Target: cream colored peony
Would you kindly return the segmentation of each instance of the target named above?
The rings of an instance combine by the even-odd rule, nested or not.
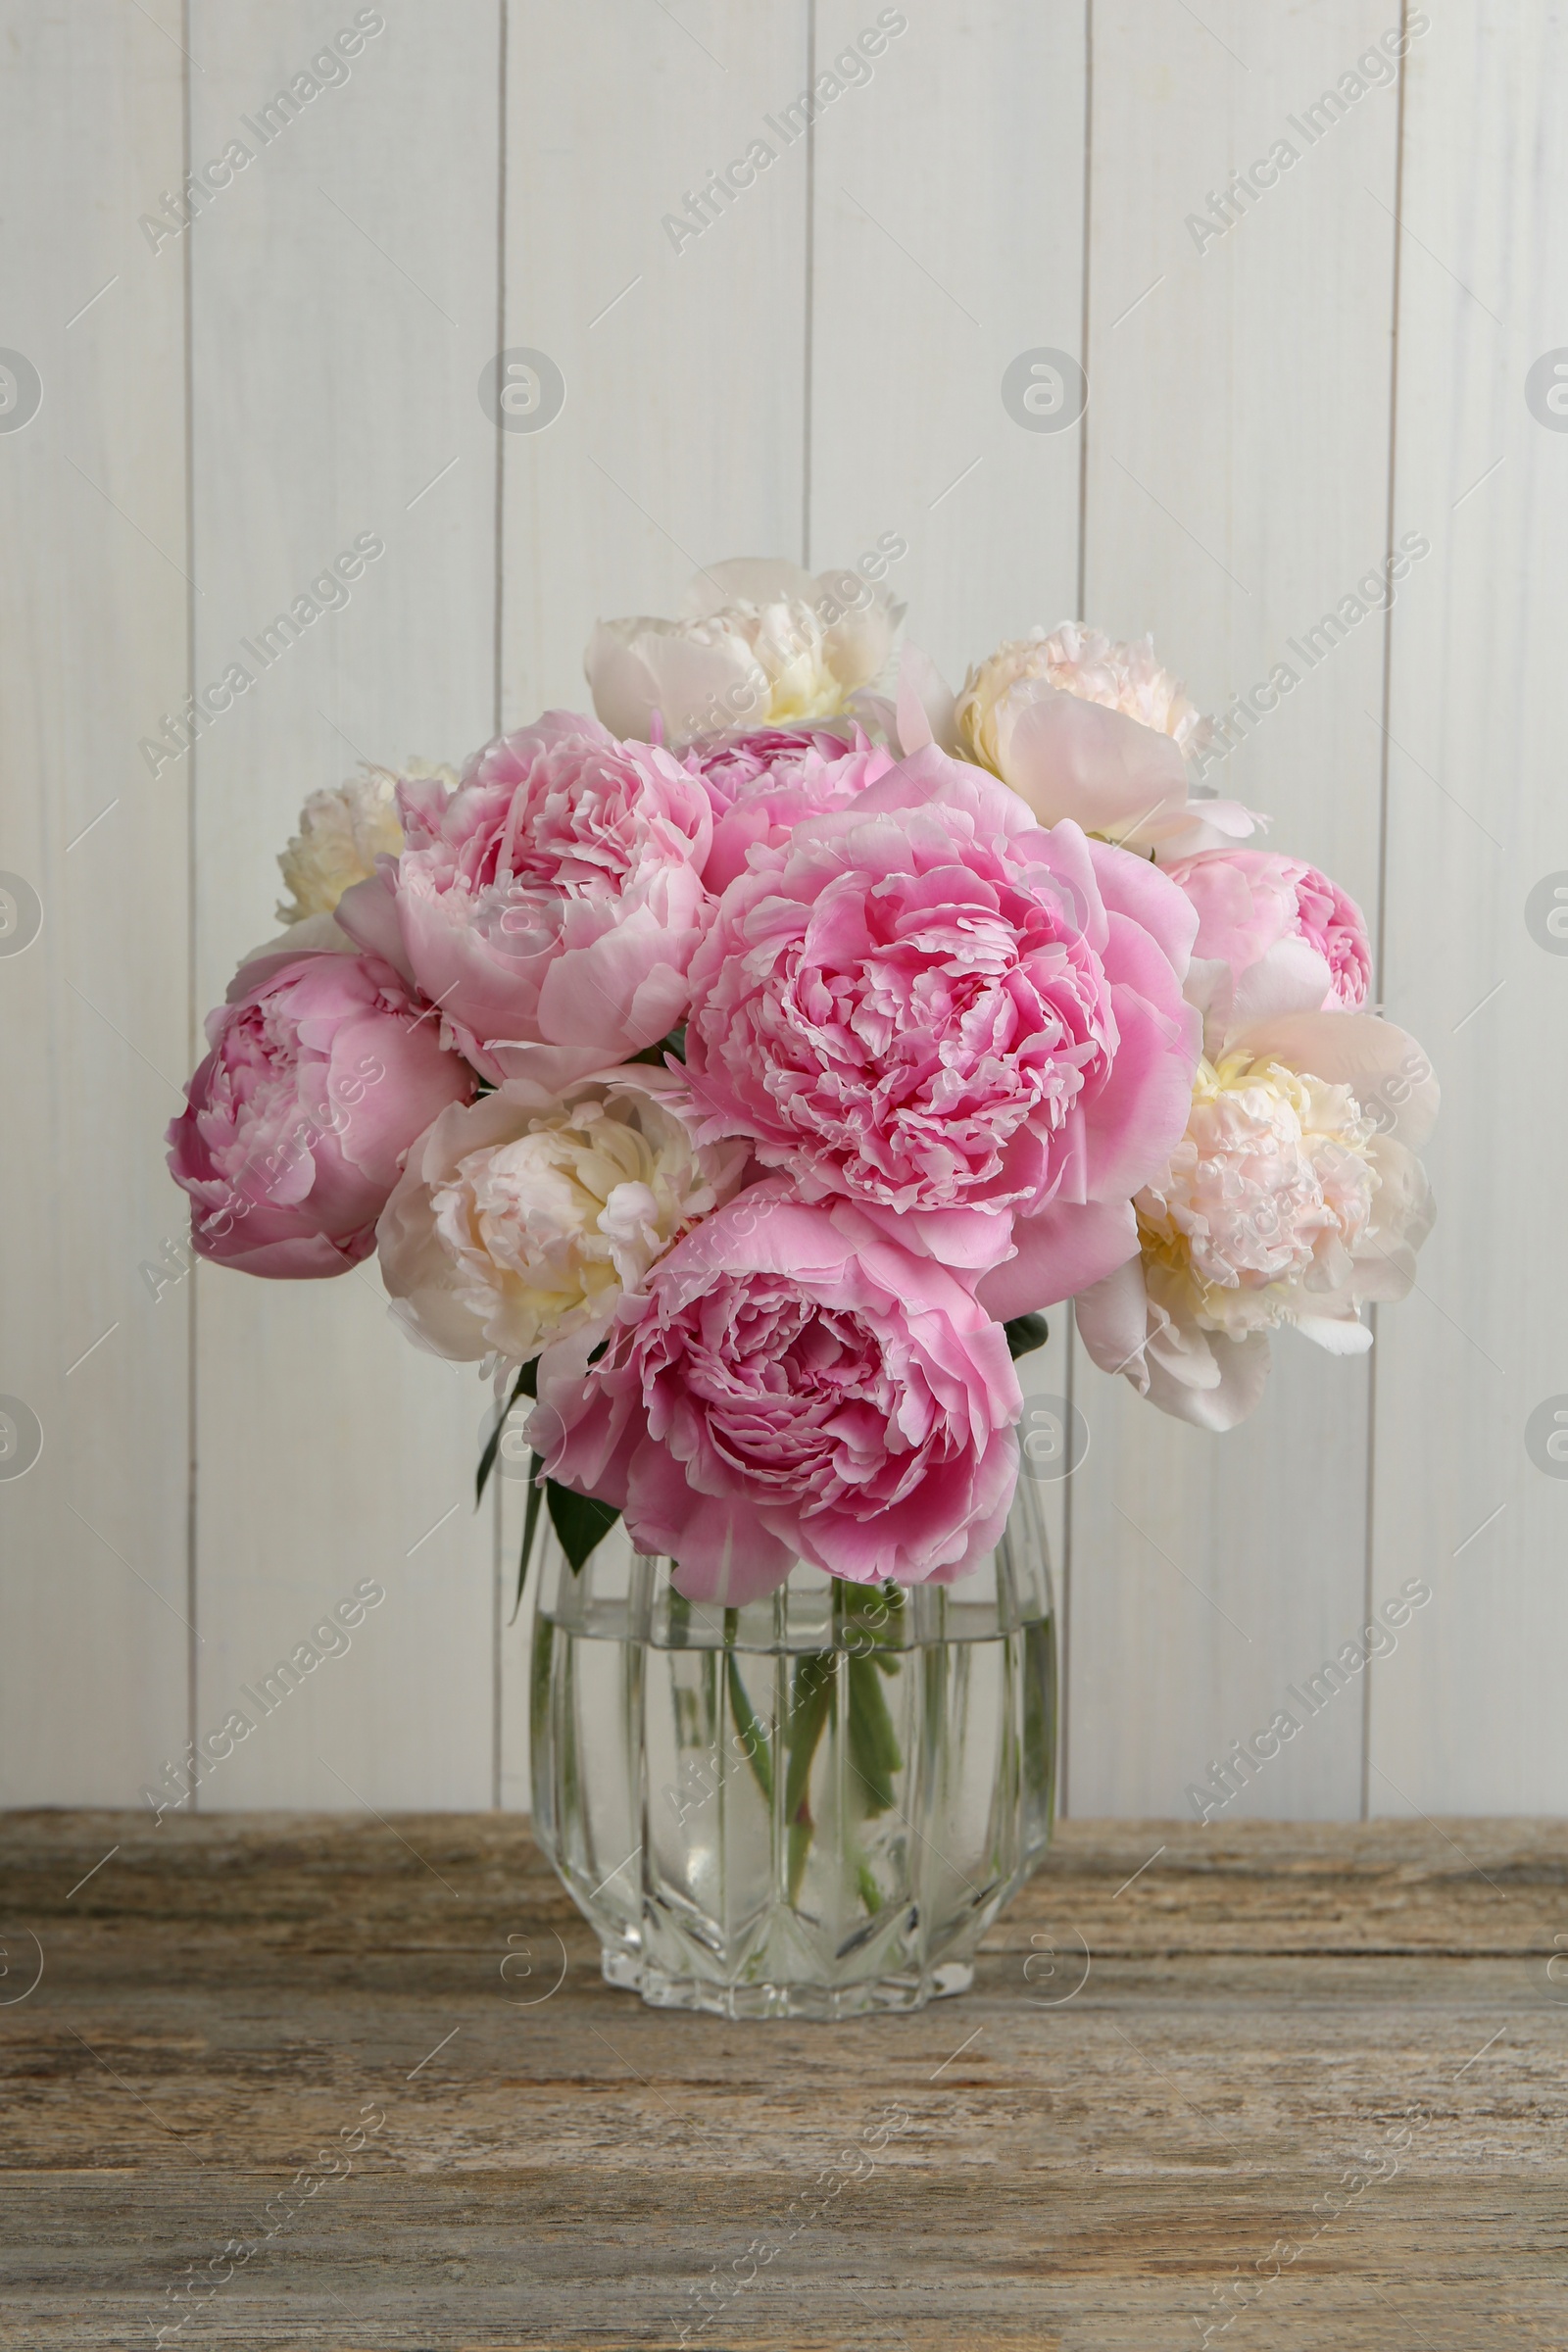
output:
[[[496,1352],[515,1364],[532,1359],[548,1342],[609,1320],[621,1292],[637,1289],[652,1266],[681,1236],[738,1189],[750,1147],[743,1142],[699,1148],[683,1113],[684,1082],[667,1069],[638,1065],[580,1080],[556,1099],[517,1081],[435,1122],[416,1146],[376,1229],[381,1267],[395,1315],[417,1344],[448,1359],[480,1360]]]
[[[698,735],[808,721],[844,711],[855,693],[873,684],[889,662],[902,611],[886,590],[853,571],[830,571],[814,576],[780,559],[736,559],[698,575],[686,595],[684,615],[675,620],[637,616],[598,623],[586,652],[585,668],[600,720],[616,736],[680,744]]]
[[[312,793],[301,813],[300,830],[277,860],[292,901],[277,904],[277,918],[289,925],[333,912],[345,890],[374,874],[377,854],[399,855],[405,843],[396,802],[397,775],[383,768],[367,766],[363,773],[335,787]],[[456,783],[455,771],[412,763],[406,772],[411,776],[441,775]]]
[[[1434,1218],[1429,1187],[1412,1146],[1423,1140],[1436,1111],[1437,1090],[1425,1055],[1406,1034],[1373,1015],[1298,1009],[1226,1040],[1217,1059],[1200,1061],[1188,1129],[1162,1179],[1134,1197],[1141,1253],[1077,1299],[1077,1324],[1090,1353],[1104,1370],[1119,1371],[1164,1411],[1210,1429],[1231,1428],[1258,1402],[1269,1367],[1269,1331],[1288,1324],[1335,1354],[1360,1353],[1372,1344],[1359,1308],[1403,1298],[1413,1285],[1415,1255]]]
[[[1200,749],[1211,731],[1177,680],[1157,664],[1151,639],[1122,644],[1072,621],[1050,632],[1038,627],[1026,638],[1006,642],[968,674],[953,710],[954,749],[1012,786],[1046,826],[1070,816],[1092,835],[1166,858],[1247,838],[1260,820],[1234,802],[1189,799],[1186,760]]]
[[[958,707],[958,722],[979,763],[1002,772],[999,762],[1006,733],[1007,698],[1015,687],[1037,681],[1120,713],[1171,739],[1186,758],[1200,748],[1209,729],[1178,680],[1157,664],[1152,637],[1121,644],[1097,631],[1066,620],[1051,633],[1038,626],[1024,639],[1006,642],[983,663],[969,671]]]

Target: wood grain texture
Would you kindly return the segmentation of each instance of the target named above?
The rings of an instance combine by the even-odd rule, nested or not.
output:
[[[1416,55],[1406,102],[1405,223],[1399,286],[1398,524],[1430,533],[1434,550],[1394,611],[1390,712],[1387,1009],[1426,1045],[1445,1090],[1445,1111],[1427,1153],[1440,1211],[1412,1298],[1378,1318],[1375,1557],[1420,1556],[1437,1593],[1420,1642],[1376,1671],[1370,1798],[1377,1810],[1489,1810],[1530,1788],[1532,1805],[1568,1806],[1568,1745],[1560,1697],[1568,1662],[1568,1600],[1560,1568],[1568,1536],[1568,1483],[1545,1449],[1556,1408],[1568,1411],[1567,1277],[1560,1207],[1564,1140],[1561,1087],[1539,1080],[1568,1054],[1568,964],[1551,930],[1553,874],[1568,884],[1568,826],[1561,784],[1558,650],[1568,610],[1568,562],[1558,524],[1568,493],[1568,421],[1527,406],[1526,379],[1536,360],[1568,342],[1563,217],[1568,197],[1568,138],[1554,94],[1568,66],[1568,24],[1557,8],[1521,20],[1492,4],[1448,14]],[[1456,140],[1474,157],[1468,187],[1451,170]],[[1532,1455],[1525,1439],[1538,1410],[1544,1421]]]
[[[30,2347],[150,2344],[201,2270],[220,2290],[165,2342],[332,2347],[674,2345],[742,2346],[1061,2346],[1064,2352],[1149,2352],[1188,2340],[1357,2352],[1405,2343],[1460,2352],[1499,2339],[1544,2351],[1562,2342],[1566,1984],[1547,1973],[1568,1920],[1568,1836],[1528,1820],[1218,1831],[1163,1822],[1068,1824],[1047,1865],[990,1937],[973,1994],[915,2016],[839,2026],[734,2026],[650,2011],[601,1984],[591,1938],[514,1819],[432,1815],[364,1825],[301,1816],[191,1820],[34,1813],[1,1823],[8,1985],[43,1981],[0,2010],[6,2110],[1,2340]],[[352,2170],[327,2179],[324,2150],[380,2117]]]
[[[204,684],[239,655],[255,681],[196,746],[197,1001],[220,1002],[238,954],[275,932],[276,860],[306,794],[371,761],[460,758],[490,734],[494,710],[495,430],[478,402],[479,371],[495,348],[498,214],[498,9],[388,12],[338,81],[280,117],[264,145],[259,109],[300,77],[354,13],[322,0],[193,7],[192,154],[204,160],[236,132],[258,152],[191,228],[197,676]],[[389,1323],[374,1262],[329,1283],[260,1281],[203,1265],[198,1299],[199,1735],[209,1731],[364,1578],[388,1592],[346,1656],[326,1660],[289,1699],[286,1725],[267,1720],[199,1789],[203,1804],[482,1803],[494,1794],[491,1523],[473,1516],[471,1481],[485,1397],[471,1371],[422,1355]],[[362,533],[384,543],[348,593],[265,664],[242,650]]]
[[[1289,121],[1334,87],[1373,37],[1365,10],[1339,0],[1263,16],[1241,5],[1161,13],[1104,0],[1094,9],[1086,615],[1118,637],[1152,631],[1157,649],[1208,710],[1288,663],[1298,679],[1206,780],[1273,815],[1271,841],[1330,871],[1371,910],[1378,905],[1383,624],[1374,612],[1311,668],[1288,648],[1385,556],[1397,107],[1392,69],[1310,143]],[[1262,1404],[1248,1425],[1219,1439],[1163,1418],[1078,1354],[1075,1392],[1094,1441],[1072,1494],[1073,1688],[1069,1787],[1075,1811],[1173,1811],[1212,1757],[1270,1719],[1288,1684],[1331,1654],[1365,1621],[1368,1372],[1284,1334]],[[1354,1815],[1359,1808],[1363,1731],[1355,1705],[1292,1748],[1238,1807],[1302,1817]],[[1221,233],[1195,237],[1188,219],[1282,136],[1298,154]],[[1417,1563],[1385,1560],[1396,1582]]]
[[[176,1253],[186,1225],[164,1165],[163,1136],[188,1064],[186,783],[178,769],[150,777],[136,744],[186,693],[183,289],[178,260],[153,256],[137,216],[180,176],[182,59],[153,21],[106,0],[72,8],[7,5],[0,12],[0,236],[6,267],[1,343],[33,366],[42,403],[27,421],[8,357],[0,478],[0,866],[19,877],[0,909],[0,1022],[5,1038],[0,1387],[41,1424],[43,1451],[27,1469],[28,1423],[13,1409],[0,1432],[0,1789],[8,1801],[132,1802],[151,1754],[185,1720],[187,1670],[186,1513],[189,1291]]]

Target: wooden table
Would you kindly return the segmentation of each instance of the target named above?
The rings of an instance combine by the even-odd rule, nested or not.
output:
[[[592,1941],[514,1816],[167,1818],[45,1812],[0,1816],[5,1970],[0,1985],[0,2342],[24,2347],[153,2345],[353,2348],[575,2346],[830,2347],[1046,2347],[1131,2352],[1223,2343],[1229,2352],[1568,2347],[1568,1829],[1527,1820],[1324,1828],[1076,1822],[989,1941],[972,1994],[914,2016],[841,2026],[739,2025],[651,2011],[601,1983]]]

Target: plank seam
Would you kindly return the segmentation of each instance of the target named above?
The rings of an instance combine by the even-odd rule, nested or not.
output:
[[[491,1807],[499,1810],[502,1803],[504,1724],[504,1656],[503,1558],[505,1540],[502,1505],[503,1484],[497,1479],[491,1496],[492,1546],[491,1677],[492,1703]],[[509,34],[509,0],[497,0],[498,69],[497,172],[496,350],[506,348],[507,173]],[[495,520],[492,734],[499,736],[503,730],[504,514],[504,435],[498,418],[495,430],[494,513]]]
[[[187,1462],[185,1527],[187,1744],[193,1751],[198,1736],[199,1578],[198,1573],[198,1282],[193,1273],[186,1299],[186,1429]],[[186,696],[195,694],[196,664],[194,463],[193,240],[188,234],[182,242],[183,417],[186,572],[185,611]],[[193,724],[186,777],[187,932],[187,1066],[195,1067],[197,1027],[197,779],[200,749]],[[192,94],[190,76],[191,0],[182,0],[181,126],[181,189],[187,186],[192,166]],[[200,1790],[194,1779],[189,1801],[193,1812],[201,1806]]]
[[[1396,480],[1402,212],[1407,47],[1401,51],[1396,104],[1391,304],[1390,389],[1385,551],[1385,577],[1390,574],[1394,558]],[[1385,954],[1389,832],[1390,753],[1389,723],[1392,716],[1393,601],[1392,594],[1382,615],[1384,635],[1379,783],[1378,871],[1374,952],[1374,1002],[1381,1009],[1386,996]],[[1367,1445],[1363,1560],[1363,1625],[1372,1623],[1374,1577],[1379,1313],[1375,1303],[1368,1310],[1373,1339],[1367,1388]],[[1369,1820],[1375,1659],[1369,1659],[1362,1696],[1359,1819]],[[1408,0],[1400,0],[1400,34],[1407,34]]]
[[[802,568],[809,571],[811,540],[813,384],[814,237],[816,136],[814,120],[808,118],[806,129],[805,177],[803,453],[801,557]],[[816,0],[806,0],[807,90],[815,89]]]
[[[1070,1813],[1073,1520],[1073,1493],[1070,1479],[1065,1482],[1062,1505],[1060,1637],[1058,1663],[1058,1816],[1065,1819]],[[1084,94],[1080,361],[1087,379],[1089,356],[1093,137],[1094,0],[1084,0]],[[1086,622],[1089,408],[1087,402],[1080,429],[1076,610],[1080,623]],[[1070,1300],[1067,1308],[1065,1394],[1070,1426],[1076,1407],[1077,1346],[1075,1321]]]

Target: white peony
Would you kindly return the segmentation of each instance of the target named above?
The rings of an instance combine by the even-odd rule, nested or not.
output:
[[[515,1364],[530,1360],[550,1341],[610,1319],[620,1293],[637,1289],[652,1266],[690,1227],[737,1191],[750,1148],[744,1141],[699,1148],[683,1113],[684,1082],[667,1069],[636,1064],[581,1080],[554,1099],[528,1083],[512,1081],[452,1116],[443,1113],[415,1147],[376,1230],[382,1273],[396,1315],[415,1342],[448,1359],[480,1360],[496,1352]]]
[[[699,574],[685,595],[682,618],[634,616],[597,624],[584,664],[599,718],[616,737],[681,743],[700,735],[813,720],[842,712],[856,693],[873,684],[889,663],[901,612],[886,590],[850,570],[811,575],[784,560],[737,558]]]
[[[1230,1428],[1256,1406],[1270,1366],[1269,1332],[1288,1325],[1336,1354],[1361,1353],[1372,1342],[1359,1308],[1403,1298],[1413,1285],[1415,1254],[1434,1221],[1430,1190],[1415,1152],[1435,1117],[1438,1091],[1424,1054],[1405,1033],[1374,1015],[1300,1009],[1227,1038],[1217,1059],[1200,1061],[1188,1129],[1161,1180],[1135,1196],[1140,1253],[1078,1298],[1077,1326],[1095,1362],[1126,1377],[1160,1409],[1210,1430]]]

